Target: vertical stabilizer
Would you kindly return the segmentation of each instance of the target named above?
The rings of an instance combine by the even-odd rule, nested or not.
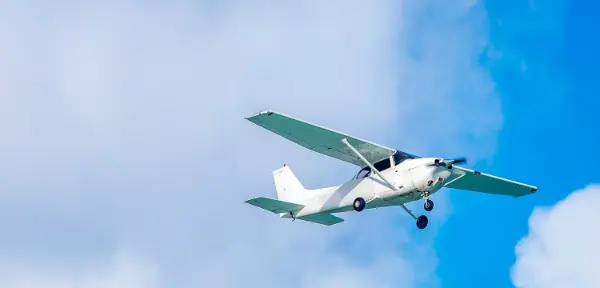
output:
[[[277,194],[279,200],[298,204],[302,204],[306,198],[306,190],[304,187],[291,170],[286,164],[281,168],[273,171],[274,183],[276,188]]]

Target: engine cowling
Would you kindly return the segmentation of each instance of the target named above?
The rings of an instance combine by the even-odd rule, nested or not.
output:
[[[438,189],[443,183],[451,174],[451,172],[443,167],[430,166],[426,165],[420,165],[411,169],[410,170],[412,179],[414,187],[420,191],[430,191]]]

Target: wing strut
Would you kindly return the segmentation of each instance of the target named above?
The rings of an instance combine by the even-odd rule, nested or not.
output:
[[[361,155],[359,151],[358,151],[348,142],[346,138],[344,138],[340,141],[345,145],[360,159],[375,173],[393,190],[397,192],[399,192],[398,188],[391,184],[391,182],[387,180],[387,178],[382,175],[366,158]],[[410,216],[416,220],[418,218],[403,204],[401,204],[401,206]]]

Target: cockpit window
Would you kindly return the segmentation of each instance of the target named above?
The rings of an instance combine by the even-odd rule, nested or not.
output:
[[[397,165],[408,159],[413,159],[417,158],[417,156],[411,155],[403,152],[397,151],[393,156],[394,161],[395,165]],[[389,158],[386,158],[372,165],[379,171],[384,171],[390,168],[391,167]],[[369,167],[365,167],[359,171],[355,178],[358,179],[364,178],[368,176],[370,174],[371,170]]]
[[[384,159],[378,162],[373,165],[379,172],[384,171],[390,168],[391,166],[391,164],[389,158],[385,159]]]
[[[418,157],[402,152],[398,151],[393,155],[395,165],[397,165],[404,161],[408,159],[414,159]]]
[[[389,158],[386,158],[372,165],[379,171],[384,171],[390,168],[391,167]],[[370,173],[371,171],[370,167],[364,167],[364,168],[360,170],[358,174],[356,175],[356,179],[359,179],[367,177]]]

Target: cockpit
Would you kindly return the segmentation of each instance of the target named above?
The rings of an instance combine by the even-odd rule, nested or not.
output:
[[[393,155],[395,166],[403,162],[408,159],[414,159],[419,157],[412,155],[400,151],[396,151]],[[391,164],[389,158],[387,158],[373,164],[376,169],[381,172],[391,168]],[[358,172],[354,178],[359,179],[367,177],[371,173],[371,169],[367,166],[362,169]]]

